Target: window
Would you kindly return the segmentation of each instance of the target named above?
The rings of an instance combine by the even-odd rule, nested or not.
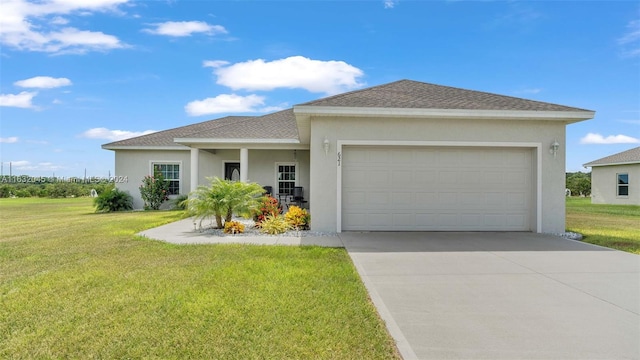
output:
[[[617,174],[617,196],[628,196],[629,194],[629,178],[627,173],[623,173],[621,174]]]
[[[285,194],[289,195],[293,195],[293,190],[295,186],[296,172],[296,168],[295,164],[277,164],[277,186],[278,194],[284,195]]]
[[[180,192],[180,164],[162,163],[153,164],[155,171],[161,172],[163,176],[169,183],[169,195],[178,195]]]

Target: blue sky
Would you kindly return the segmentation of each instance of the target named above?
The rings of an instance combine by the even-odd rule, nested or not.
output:
[[[406,79],[508,95],[572,106],[596,111],[595,119],[567,126],[567,171],[579,171],[584,163],[640,145],[640,5],[635,1],[495,1],[489,2],[445,1],[259,1],[1,0],[0,11],[0,155],[5,175],[11,161],[13,173],[40,176],[84,176],[106,176],[114,170],[114,152],[101,149],[101,145],[115,140],[230,115],[258,115],[336,93]]]

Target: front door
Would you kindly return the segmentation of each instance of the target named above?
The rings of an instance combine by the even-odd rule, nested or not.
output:
[[[239,181],[240,179],[240,163],[232,162],[228,162],[226,163],[225,164],[225,170],[224,174],[225,180]]]

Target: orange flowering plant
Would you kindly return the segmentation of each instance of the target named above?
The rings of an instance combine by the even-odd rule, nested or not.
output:
[[[260,200],[260,205],[254,216],[255,226],[260,228],[262,223],[268,216],[277,216],[282,213],[282,209],[279,204],[277,199],[273,197],[269,196],[263,196]]]

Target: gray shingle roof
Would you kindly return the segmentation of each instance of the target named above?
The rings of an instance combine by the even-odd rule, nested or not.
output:
[[[162,131],[150,134],[114,142],[103,145],[104,148],[125,146],[180,147],[181,145],[174,142],[174,138],[202,138],[225,139],[299,139],[296,121],[292,108],[263,116],[231,116]]]
[[[617,164],[627,164],[640,163],[640,146],[635,148],[608,156],[588,163],[584,164],[584,166],[601,166]]]
[[[542,102],[482,92],[431,84],[409,80],[401,80],[390,83],[328,97],[298,105],[306,106],[392,108],[479,110],[563,111],[590,111],[582,109]],[[231,116],[176,128],[106,144],[102,148],[137,146],[147,147],[182,147],[174,142],[175,138],[243,139],[299,139],[297,124],[293,109],[285,110],[261,116]]]
[[[170,146],[181,147],[174,142],[174,138],[182,137],[203,132],[211,131],[216,128],[221,127],[241,121],[252,118],[251,116],[229,116],[223,118],[212,120],[175,128],[170,129],[136,137],[104,144],[103,147],[120,146],[161,146],[163,147]]]
[[[513,110],[536,111],[590,111],[582,109],[542,102],[495,94],[432,84],[409,80],[401,80],[395,82],[345,93],[301,104],[299,106],[369,107],[402,108],[476,110]]]
[[[182,138],[202,138],[225,139],[299,139],[296,120],[292,109],[285,110],[257,117],[249,117],[235,121],[226,122],[219,126],[212,127],[209,129],[177,137]]]

